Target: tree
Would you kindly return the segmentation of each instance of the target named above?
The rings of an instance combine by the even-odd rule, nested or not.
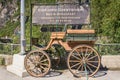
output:
[[[119,31],[120,29],[120,13],[119,15],[120,11],[120,0],[106,0],[108,1],[104,0],[92,0],[91,3],[92,1],[91,6],[91,23],[96,30],[98,34],[98,36],[105,36],[107,37],[109,42],[120,42],[120,35],[119,37],[120,33]]]
[[[111,42],[120,42],[120,0],[110,0],[110,3],[107,7],[105,11],[104,18],[103,16],[102,23],[103,21],[102,26],[103,33],[106,37],[107,35],[111,40]]]

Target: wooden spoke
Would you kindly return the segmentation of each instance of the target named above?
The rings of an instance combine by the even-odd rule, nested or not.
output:
[[[82,59],[81,55],[80,54],[77,50],[76,48],[75,52],[76,51],[81,59]]]
[[[40,69],[36,67],[35,70],[36,71],[33,70],[35,74],[38,75],[40,73],[42,73],[41,69]]]
[[[88,52],[88,48],[87,46],[85,54],[89,53]],[[85,56],[86,58],[86,55]]]
[[[44,55],[43,54],[40,58],[40,62],[44,57]]]
[[[32,60],[30,56],[28,59],[29,60],[32,62],[33,62],[33,58]]]
[[[40,68],[44,69],[42,70],[47,70],[49,68],[46,68],[41,65]]]
[[[25,66],[29,69],[30,67],[30,65]]]
[[[36,74],[36,73],[35,69],[31,69],[28,71],[32,74]]]
[[[34,62],[30,59],[29,58],[27,62],[30,63],[34,64],[32,63]]]
[[[81,47],[81,52],[83,52],[83,50],[81,46],[80,49]]]
[[[87,68],[91,71],[93,72],[93,71],[87,64]]]
[[[41,69],[40,68],[36,68],[36,74],[37,74],[41,73]]]
[[[32,56],[31,54],[32,57],[33,55],[33,59],[36,60],[35,56],[36,57],[35,51]]]
[[[89,60],[93,59],[98,56],[96,54],[95,56],[93,56],[90,58],[87,59]]]
[[[77,60],[81,60],[81,59],[74,55],[71,56],[77,59]]]
[[[81,49],[82,57],[84,57],[83,54],[83,50],[81,46]]]
[[[37,57],[38,55],[37,54],[39,53],[34,53],[34,56],[37,61]]]
[[[27,70],[31,70],[35,69],[35,65],[34,67],[29,67],[31,66],[27,67],[29,66],[25,66],[29,69]]]
[[[72,66],[70,67],[72,68],[77,66],[81,63],[78,63]]]
[[[39,62],[42,62],[40,63],[48,61],[48,59],[45,59]]]
[[[82,65],[81,63],[77,69],[78,71]]]
[[[44,64],[42,63],[41,65],[48,67],[49,65],[48,64]]]
[[[90,63],[86,63],[89,65],[95,68],[96,68],[98,67]]]
[[[100,61],[88,61],[86,62],[98,63]]]
[[[88,53],[88,57],[87,55],[86,60],[93,52],[93,51],[92,49],[89,55]]]
[[[81,70],[82,71],[83,71],[84,65],[82,65]]]
[[[71,60],[68,62],[80,62],[80,60]]]

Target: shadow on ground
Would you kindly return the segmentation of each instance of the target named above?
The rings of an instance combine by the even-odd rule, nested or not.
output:
[[[94,78],[102,77],[106,75],[107,75],[108,68],[102,66],[102,63],[99,70],[93,77]]]
[[[63,75],[61,74],[65,71],[64,70],[68,69],[67,64],[65,60],[66,59],[61,59],[60,63],[56,66],[54,67],[52,67],[52,69],[50,71],[45,77],[53,77]]]
[[[50,71],[45,77],[49,77],[47,78],[52,77],[59,76],[63,73],[61,71],[53,70],[54,71]]]

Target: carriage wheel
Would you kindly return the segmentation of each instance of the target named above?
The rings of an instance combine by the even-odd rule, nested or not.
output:
[[[89,46],[85,45],[82,45],[75,47],[71,52],[68,57],[67,62],[68,67],[70,71],[74,76],[78,77],[87,76],[85,75],[92,76],[99,70],[100,64],[100,57],[97,51],[93,48]]]
[[[49,57],[44,51],[40,51],[39,50],[35,51],[32,51],[26,55],[24,62],[25,67],[27,71],[31,76],[36,77],[41,77],[46,75],[49,71],[51,67],[51,62]]]

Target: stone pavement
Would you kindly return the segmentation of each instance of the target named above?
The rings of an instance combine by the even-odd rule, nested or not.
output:
[[[81,78],[77,78],[72,75],[69,71],[70,70],[65,70],[62,72],[58,71],[50,72],[50,74],[45,77],[39,78],[35,78],[30,76],[22,78],[19,77],[14,74],[11,73],[7,71],[5,67],[0,67],[0,80],[86,80],[86,78],[85,77]],[[120,80],[120,71],[111,71],[107,70],[109,71],[99,71],[93,78],[89,78],[89,80]]]

